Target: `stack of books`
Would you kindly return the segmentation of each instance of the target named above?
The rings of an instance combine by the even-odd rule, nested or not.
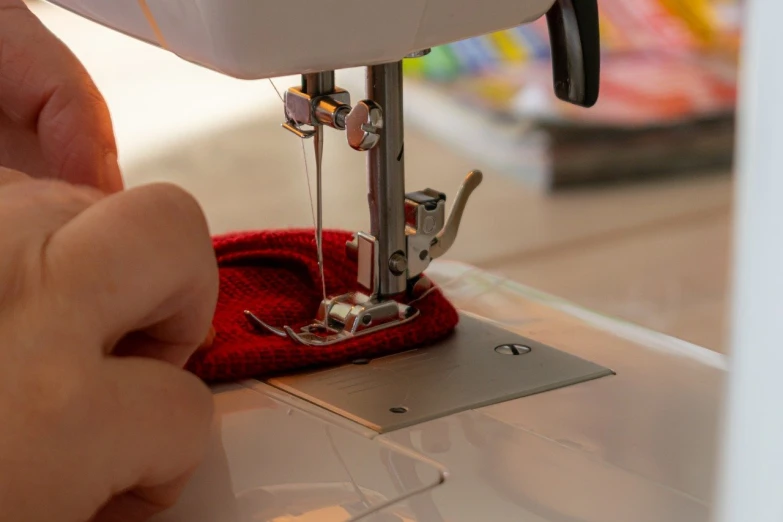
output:
[[[728,169],[733,160],[739,26],[738,5],[734,0],[600,0],[603,47],[601,97],[594,109],[584,109],[561,102],[553,94],[549,38],[545,20],[499,33],[436,48],[425,58],[406,61],[406,106],[408,122],[475,159],[479,166],[494,168],[545,190],[581,183]]]

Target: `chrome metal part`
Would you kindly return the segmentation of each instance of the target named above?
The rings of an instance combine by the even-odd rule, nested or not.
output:
[[[312,98],[308,95],[299,89],[291,87],[284,94],[284,107],[286,123],[297,126],[308,125],[313,125],[312,112]]]
[[[249,310],[245,310],[243,313],[250,324],[260,331],[266,331],[274,334],[280,337],[287,337],[286,331],[272,326],[262,320]]]
[[[354,150],[367,151],[376,146],[380,139],[380,130],[383,125],[383,112],[381,106],[370,100],[359,101],[352,109],[350,95],[347,91],[334,85],[334,72],[327,72],[303,76],[301,88],[291,88],[286,91],[284,97],[285,120],[283,127],[301,138],[309,138],[316,134],[315,128],[321,125],[340,130],[345,130],[348,143]],[[312,131],[304,127],[313,127]]]
[[[390,270],[396,275],[402,275],[406,272],[408,264],[407,263],[407,258],[403,252],[398,252],[393,254],[390,258],[389,263]]]
[[[335,82],[335,71],[326,71],[322,72],[305,74],[301,76],[301,89],[303,92],[314,93],[331,93],[336,89]]]
[[[450,215],[447,222],[445,216],[446,195],[431,189],[407,194],[405,203],[406,217],[406,232],[408,263],[408,278],[416,277],[425,271],[432,260],[445,254],[454,243],[468,199],[484,178],[480,171],[472,171],[466,177],[457,195]]]
[[[349,145],[354,149],[360,151],[367,151],[375,147],[379,143],[381,130],[383,126],[383,112],[380,106],[375,102],[368,100],[363,100],[356,105],[347,115],[345,119],[345,125],[346,135]]]
[[[515,356],[524,355],[531,352],[531,347],[526,345],[516,344],[506,344],[495,347],[495,352],[501,354],[506,355],[510,355]]]
[[[339,101],[332,96],[326,96],[315,99],[313,110],[315,120],[320,124],[329,126],[339,130],[345,130],[346,122],[346,118],[351,109],[349,103]],[[348,97],[346,92],[346,99]]]
[[[431,260],[429,251],[437,233],[443,228],[445,220],[445,209],[446,195],[430,189],[422,191],[406,194],[406,230],[407,250],[409,258],[408,269],[408,277],[411,278],[419,275],[428,267]]]
[[[287,90],[284,95],[285,122],[282,126],[301,138],[307,138],[315,135],[317,126],[324,125],[341,130],[345,128],[345,119],[350,109],[350,93],[334,85],[334,71],[321,72],[302,76],[302,83],[300,88],[293,87]],[[314,129],[304,129],[308,126]]]
[[[344,129],[345,117],[350,110],[350,93],[341,89],[337,88],[332,92],[327,94],[313,93],[308,93],[297,88],[290,88],[284,93],[285,117],[287,124],[295,127],[325,125],[340,130]]]
[[[321,305],[317,318],[322,323],[328,328],[340,328],[353,334],[366,329],[382,325],[398,319],[408,319],[412,313],[412,308],[392,301],[378,301],[364,294],[356,292],[343,295],[329,300]]]
[[[339,367],[270,379],[267,383],[361,424],[377,432],[384,433],[465,411],[613,375],[609,369],[506,330],[470,315],[462,315],[455,334],[431,346],[373,360],[363,365],[350,364]],[[510,357],[495,350],[502,345],[530,347],[530,351],[520,357]]]
[[[281,337],[288,337],[298,343],[310,346],[328,346],[345,340],[409,322],[418,317],[419,311],[411,306],[389,300],[378,300],[360,292],[354,292],[328,299],[321,303],[315,321],[297,331],[287,325],[280,328],[274,327],[263,321],[250,311],[243,312],[247,319],[254,327]]]
[[[356,235],[357,257],[357,263],[358,267],[357,276],[357,282],[371,293],[371,295],[377,295],[378,289],[378,278],[377,274],[378,254],[378,243],[376,239],[368,234],[361,232]]]
[[[323,298],[326,299],[326,291],[324,274],[323,255],[323,185],[322,174],[323,152],[323,142],[324,138],[322,125],[315,125],[314,148],[316,163],[316,241],[318,261],[321,280],[321,284],[323,289]]]
[[[310,130],[302,129],[298,124],[285,122],[287,123],[282,123],[282,127],[295,135],[300,138],[305,139],[311,138],[315,134],[314,130]]]
[[[407,279],[405,275],[395,275],[389,267],[389,260],[394,253],[406,250],[405,223],[404,138],[402,61],[367,67],[367,92],[370,99],[383,108],[384,125],[380,130],[380,143],[369,151],[368,168],[371,235],[378,240],[378,274],[381,297],[393,296],[406,291]]]

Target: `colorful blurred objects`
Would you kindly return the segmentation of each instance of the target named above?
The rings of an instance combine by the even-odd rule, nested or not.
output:
[[[545,18],[525,26],[436,48],[424,58],[405,61],[407,121],[485,168],[494,168],[537,189],[552,190],[573,185],[646,178],[661,175],[725,172],[733,163],[738,54],[740,38],[741,0],[599,0],[602,45],[601,94],[597,105],[589,110],[561,102],[553,93],[549,35]]]
[[[494,112],[499,115],[622,126],[655,125],[705,115],[733,112],[736,95],[736,67],[739,42],[739,0],[599,0],[604,55],[602,66],[602,95],[596,108],[588,111],[558,102],[551,92],[551,73],[549,69],[549,37],[545,19],[513,29],[436,48],[425,58],[405,61],[406,74],[412,80],[436,87],[448,87],[447,94],[477,108]]]

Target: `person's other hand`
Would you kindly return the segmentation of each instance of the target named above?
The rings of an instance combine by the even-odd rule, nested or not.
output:
[[[202,382],[180,368],[207,336],[217,299],[218,280],[217,265],[204,216],[195,201],[180,189],[167,185],[151,185],[107,195],[95,189],[49,180],[33,180],[18,172],[0,168],[0,430],[0,517],[4,520],[79,522],[140,521],[173,503],[204,453],[212,418],[212,396]]]
[[[110,115],[104,100],[83,66],[67,47],[51,33],[21,0],[0,0],[0,166],[19,170],[37,178],[52,178],[95,187],[105,192],[119,191],[123,187]]]

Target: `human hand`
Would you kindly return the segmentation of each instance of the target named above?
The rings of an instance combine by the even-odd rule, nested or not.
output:
[[[0,374],[0,518],[6,520],[79,522],[138,521],[173,503],[202,456],[211,426],[212,400],[209,391],[196,377],[180,369],[198,345],[207,337],[217,298],[218,274],[210,237],[200,207],[183,191],[167,185],[150,185],[110,195],[57,181],[33,180],[18,172],[0,168]]]
[[[109,112],[104,100],[83,66],[64,44],[55,37],[25,5],[22,0],[0,0],[0,145],[0,166],[19,170],[37,178],[52,178],[95,187],[105,192],[114,192],[122,189],[123,185],[117,158],[117,150]]]

